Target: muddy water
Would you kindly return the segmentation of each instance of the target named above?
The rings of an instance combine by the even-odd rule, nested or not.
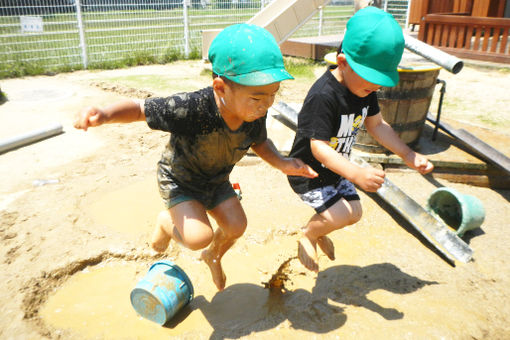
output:
[[[198,259],[200,254],[171,244],[180,251],[167,251],[168,259],[177,263],[188,275],[195,291],[195,299],[177,315],[166,328],[137,316],[129,301],[130,291],[149,269],[151,263],[113,262],[97,266],[75,275],[49,297],[40,314],[50,329],[64,331],[68,338],[111,338],[165,339],[172,336],[195,339],[250,337],[291,339],[314,336],[322,339],[351,338],[370,339],[385,334],[397,334],[404,338],[453,338],[483,318],[476,305],[463,295],[454,279],[449,277],[453,284],[445,285],[446,277],[440,281],[427,278],[427,267],[439,268],[445,275],[454,274],[450,267],[394,221],[390,215],[380,210],[372,200],[361,194],[364,213],[363,222],[330,234],[336,249],[336,261],[330,261],[322,254],[319,259],[320,273],[307,272],[295,258],[299,228],[312,214],[290,191],[282,176],[270,168],[251,164],[235,168],[231,180],[240,182],[243,193],[242,203],[249,221],[246,233],[225,256],[222,261],[227,278],[226,290],[218,292],[212,282],[207,266]],[[151,188],[152,179],[147,179],[107,194],[97,200],[91,210],[96,218],[117,232],[137,233],[141,224],[152,229],[152,217],[160,210],[157,191]],[[272,277],[287,260],[289,265],[284,270],[283,291],[264,288]],[[119,215],[127,205],[136,211],[125,212],[131,215],[120,223],[109,215]],[[264,183],[243,180],[251,176],[261,178]],[[275,197],[270,190],[276,186],[283,197]],[[154,202],[154,206],[143,206],[136,202]],[[413,265],[408,265],[407,258],[412,258]],[[463,324],[458,323],[459,318],[464,320]]]
[[[41,311],[41,316],[45,322],[55,328],[69,332],[74,337],[120,339],[118,338],[161,339],[173,335],[186,332],[191,330],[198,324],[188,323],[181,325],[178,332],[168,328],[163,328],[137,315],[130,303],[129,295],[135,284],[145,274],[145,270],[139,273],[141,266],[134,263],[117,263],[96,267],[77,274],[69,280],[51,297]]]
[[[138,235],[145,232],[152,232],[157,215],[164,207],[158,191],[157,184],[155,178],[148,178],[146,179],[126,186],[117,190],[107,193],[94,202],[90,207],[91,214],[98,223],[105,225],[116,231],[130,235]]]

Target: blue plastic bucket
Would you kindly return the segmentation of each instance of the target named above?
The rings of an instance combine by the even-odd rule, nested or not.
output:
[[[159,324],[163,325],[175,315],[179,310],[190,302],[193,298],[194,291],[191,282],[185,272],[178,266],[171,261],[163,260],[153,264],[144,278],[140,280],[130,294],[131,303],[136,312],[143,317]]]
[[[427,203],[427,210],[444,221],[448,225],[456,230],[456,234],[461,238],[466,231],[480,227],[484,220],[485,216],[485,211],[481,201],[475,196],[463,194],[451,188],[442,187],[435,190],[429,197]]]

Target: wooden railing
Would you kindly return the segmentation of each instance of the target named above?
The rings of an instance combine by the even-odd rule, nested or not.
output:
[[[510,44],[509,40],[510,18],[497,18],[477,17],[446,13],[448,14],[429,14],[424,17],[420,23],[420,26],[418,39],[436,47],[448,53],[461,57],[495,62],[510,63]]]

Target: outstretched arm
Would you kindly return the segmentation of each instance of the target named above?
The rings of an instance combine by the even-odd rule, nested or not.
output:
[[[433,170],[434,166],[425,156],[410,149],[398,136],[393,129],[382,117],[381,113],[370,117],[367,117],[364,124],[368,132],[382,145],[402,158],[405,164],[423,174],[429,173]]]
[[[82,110],[75,116],[74,127],[78,129],[82,129],[86,131],[89,127],[94,127],[109,123],[128,123],[136,121],[145,121],[144,106],[144,101],[125,100],[101,109],[94,107],[88,107]]]
[[[328,141],[313,139],[310,142],[311,149],[313,156],[327,168],[357,185],[362,189],[369,192],[375,192],[380,188],[384,181],[385,174],[382,170],[371,167],[363,168],[356,165],[351,162],[336,151],[330,146]]]
[[[251,146],[252,150],[261,158],[268,163],[274,167],[280,170],[287,175],[296,176],[301,176],[311,178],[317,177],[318,174],[309,166],[301,161],[300,159],[287,157],[283,157],[278,151],[270,139],[266,139],[263,143],[257,144]]]

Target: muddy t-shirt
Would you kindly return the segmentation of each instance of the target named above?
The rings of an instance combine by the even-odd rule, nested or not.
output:
[[[196,191],[203,191],[209,186],[214,186],[227,180],[235,164],[245,155],[252,144],[258,144],[263,142],[267,139],[266,122],[265,116],[253,122],[244,122],[238,130],[234,131],[227,126],[219,112],[215,101],[212,86],[193,92],[176,94],[166,98],[150,98],[145,100],[145,110],[146,120],[150,128],[170,132],[170,139],[159,162],[158,176],[160,181],[166,177],[186,188]]]
[[[349,157],[356,136],[366,117],[377,114],[379,110],[376,93],[372,93],[366,97],[361,98],[353,94],[342,84],[338,81],[330,71],[334,67],[330,67],[314,84],[310,89],[306,97],[298,117],[298,127],[290,156],[299,158],[309,165],[320,175],[316,178],[310,179],[304,177],[288,176],[289,182],[296,193],[304,193],[316,188],[337,183],[341,176],[328,169],[315,159],[310,148],[310,139],[329,141],[330,146],[345,157]]]

